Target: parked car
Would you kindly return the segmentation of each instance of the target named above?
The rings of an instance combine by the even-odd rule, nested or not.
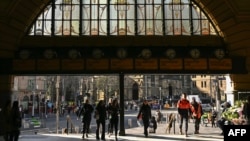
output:
[[[209,104],[201,104],[203,112],[208,112],[212,110],[214,108]]]

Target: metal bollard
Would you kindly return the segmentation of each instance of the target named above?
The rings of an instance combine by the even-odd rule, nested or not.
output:
[[[130,129],[132,126],[132,119],[128,119],[128,125]]]
[[[70,118],[68,114],[67,116],[67,135],[69,132],[69,118]]]

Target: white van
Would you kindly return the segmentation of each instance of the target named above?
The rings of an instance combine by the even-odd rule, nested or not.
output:
[[[200,100],[199,95],[187,95],[187,100],[188,98],[189,102],[192,102],[192,98],[194,97],[198,103],[202,103],[201,98]]]

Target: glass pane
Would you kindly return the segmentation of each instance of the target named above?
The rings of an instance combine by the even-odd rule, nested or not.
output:
[[[36,20],[30,30],[29,35],[50,35],[53,33],[56,35],[67,35],[74,36],[79,35],[79,29],[81,29],[81,35],[135,35],[136,32],[139,35],[163,35],[163,24],[165,27],[165,35],[191,35],[191,32],[196,35],[209,35],[211,34],[216,35],[216,31],[213,27],[211,23],[201,9],[189,0],[136,0],[85,0],[55,0],[55,16],[52,16],[52,3],[45,8],[43,13]],[[107,5],[109,1],[110,13],[107,13]],[[193,26],[193,31],[190,31],[190,26]],[[164,6],[164,14],[163,16],[162,6]],[[191,20],[190,12],[192,12],[192,18]],[[56,25],[52,29],[51,25]],[[80,7],[80,1],[82,5]],[[56,30],[53,32],[50,30]]]
[[[110,35],[118,35],[118,31],[117,22],[116,20],[110,20]]]
[[[135,26],[134,28],[135,23],[134,20],[127,20],[127,35],[135,35]]]
[[[181,27],[182,31],[182,35],[191,35],[190,28],[190,21],[188,20],[182,20],[182,29]]]

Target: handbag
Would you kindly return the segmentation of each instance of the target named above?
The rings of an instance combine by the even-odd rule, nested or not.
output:
[[[97,120],[99,120],[99,116],[100,118],[99,113],[97,110],[96,110],[94,114],[94,118]]]

